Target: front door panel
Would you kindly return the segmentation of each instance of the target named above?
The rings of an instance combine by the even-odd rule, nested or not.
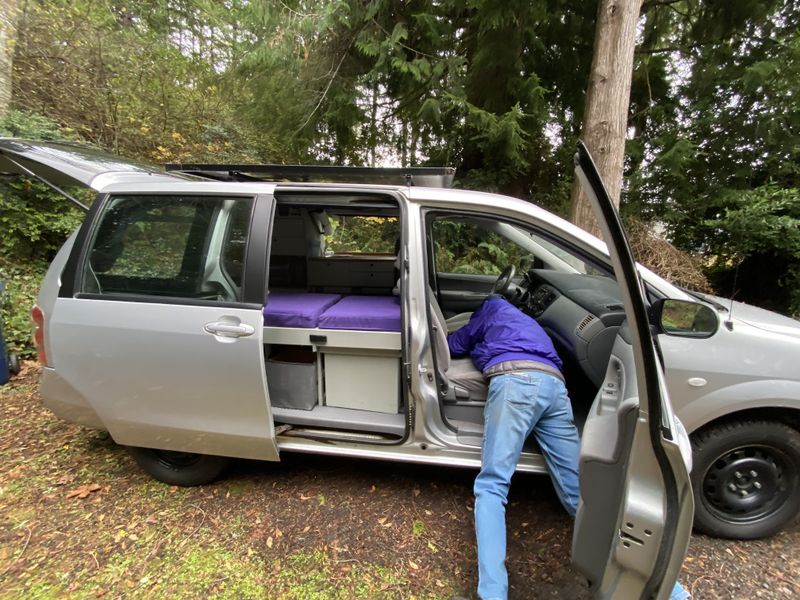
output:
[[[687,467],[681,456],[677,436],[685,434],[674,417],[664,383],[663,372],[650,331],[640,278],[618,216],[587,150],[581,143],[576,159],[576,173],[592,205],[606,240],[625,309],[628,324],[622,327],[615,342],[606,375],[585,423],[582,437],[580,463],[581,493],[572,544],[573,562],[589,579],[598,598],[668,598],[685,554],[692,525],[693,505]]]

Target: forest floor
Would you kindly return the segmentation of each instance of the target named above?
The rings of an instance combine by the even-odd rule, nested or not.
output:
[[[474,471],[286,454],[281,464],[239,461],[229,475],[215,484],[192,488],[175,488],[155,481],[140,471],[128,453],[105,434],[62,422],[42,406],[36,383],[38,368],[28,362],[22,372],[0,391],[0,598],[229,597],[311,600],[362,598],[445,599],[456,593],[474,597],[476,578],[471,486]],[[511,598],[590,598],[584,579],[570,567],[571,520],[563,512],[546,476],[518,475],[513,483],[508,512]],[[694,535],[680,579],[696,598],[800,598],[800,527],[796,526],[768,540],[735,542]]]

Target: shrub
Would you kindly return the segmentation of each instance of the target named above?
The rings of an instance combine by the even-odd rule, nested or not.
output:
[[[32,357],[34,353],[31,341],[30,309],[36,298],[37,291],[48,264],[58,249],[83,218],[83,213],[61,196],[41,183],[23,178],[0,180],[0,255],[0,281],[4,281],[6,289],[0,302],[5,336],[8,348],[24,357]],[[51,120],[39,115],[11,111],[0,119],[0,136],[10,136],[34,139],[72,139],[70,133]]]

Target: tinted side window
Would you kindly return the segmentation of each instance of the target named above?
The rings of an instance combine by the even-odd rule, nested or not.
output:
[[[211,197],[128,196],[113,198],[106,207],[94,235],[84,268],[82,291],[103,294],[134,294],[227,301],[240,301],[245,245],[253,199],[234,199]]]

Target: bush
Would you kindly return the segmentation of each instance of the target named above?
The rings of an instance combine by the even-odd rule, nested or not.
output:
[[[5,337],[9,350],[18,352],[22,357],[31,357],[35,354],[31,341],[30,309],[35,302],[38,288],[49,262],[66,239],[80,224],[84,214],[59,194],[40,183],[23,178],[0,180],[0,247],[0,281],[4,281],[6,289],[0,302]],[[0,119],[0,135],[46,140],[71,139],[70,133],[62,130],[57,123],[39,115],[11,111]]]
[[[735,294],[737,298],[798,318],[800,314],[800,189],[781,187],[771,183],[758,188],[730,193],[728,205],[721,217],[704,223],[716,234],[711,236],[710,251],[717,259],[709,271],[718,287]]]
[[[6,262],[0,257],[0,281],[5,282],[5,290],[0,299],[0,305],[3,322],[3,331],[8,351],[17,353],[23,358],[35,358],[35,352],[32,342],[32,325],[30,317],[30,310],[35,302],[40,284],[46,270],[46,264],[20,265]]]

